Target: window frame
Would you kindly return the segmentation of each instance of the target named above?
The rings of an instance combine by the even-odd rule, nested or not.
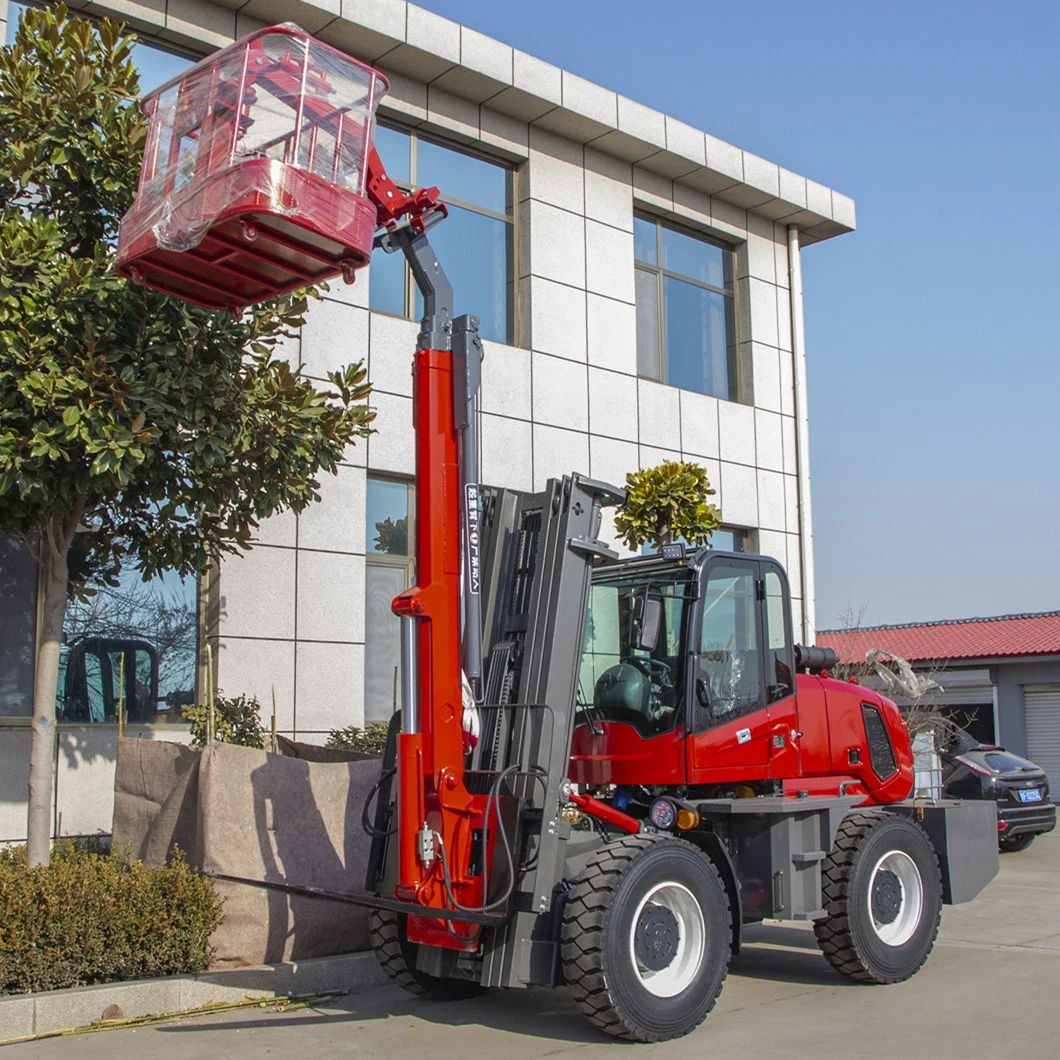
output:
[[[510,346],[515,345],[518,333],[517,262],[519,232],[517,227],[518,181],[518,169],[514,164],[465,146],[448,141],[443,137],[430,135],[385,118],[377,118],[375,126],[409,136],[408,181],[390,176],[395,185],[407,193],[418,186],[418,143],[423,142],[503,169],[507,176],[506,198],[511,205],[509,212],[503,213],[445,194],[445,189],[441,189],[443,203],[508,225],[506,299],[507,333],[503,339],[486,338]],[[372,306],[370,289],[368,304],[370,311],[397,319],[416,320],[416,303],[417,291],[409,265],[405,261],[403,291],[404,312],[400,314]]]
[[[669,278],[730,299],[732,332],[726,345],[726,360],[728,379],[728,395],[710,394],[703,391],[689,391],[728,401],[739,401],[740,388],[738,347],[739,343],[739,301],[737,277],[737,249],[733,244],[707,234],[683,227],[678,222],[635,208],[633,219],[652,224],[655,230],[655,263],[644,261],[637,257],[634,248],[634,275],[638,270],[653,273],[656,304],[658,354],[660,379],[640,374],[638,349],[638,377],[669,386],[669,353],[667,343],[666,315],[664,311],[664,279]],[[731,288],[720,287],[663,267],[663,233],[664,229],[720,249],[726,255],[731,277]]]

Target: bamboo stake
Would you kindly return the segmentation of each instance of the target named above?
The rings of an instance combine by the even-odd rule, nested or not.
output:
[[[271,741],[271,749],[273,754],[278,754],[277,713],[275,682],[273,682],[271,691],[272,695]]]
[[[65,1036],[71,1036],[102,1031],[130,1029],[183,1019],[251,1008],[273,1008],[282,1013],[310,1007],[345,996],[348,990],[335,990],[312,994],[247,998],[240,1002],[224,1003],[210,1003],[206,1005],[163,1014],[152,1014],[126,1019],[102,1020],[81,1027],[41,1032],[36,1034],[0,1040],[0,1046]]]
[[[211,746],[214,741],[214,712],[215,708],[214,697],[214,680],[212,647],[208,642],[206,646],[207,664],[207,746]]]
[[[121,739],[124,735],[124,716],[125,694],[125,652],[121,651],[119,658],[119,688],[117,710],[117,730],[118,738]]]

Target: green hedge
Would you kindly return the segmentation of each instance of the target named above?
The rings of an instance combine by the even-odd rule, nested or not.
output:
[[[326,743],[327,747],[383,756],[385,748],[388,730],[388,725],[381,723],[370,723],[364,729],[354,726],[331,731]]]
[[[201,972],[207,967],[211,956],[209,937],[222,918],[220,903],[209,880],[188,866],[178,851],[169,867],[151,870],[136,862],[129,866],[122,859],[99,848],[62,841],[56,844],[49,866],[29,869],[24,846],[0,851],[0,994],[29,992],[132,979]]]

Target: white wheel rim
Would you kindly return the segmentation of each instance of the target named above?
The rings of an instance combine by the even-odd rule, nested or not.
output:
[[[914,935],[922,915],[924,892],[920,873],[912,859],[905,852],[895,850],[884,855],[876,864],[870,877],[867,898],[868,913],[875,935],[888,946],[900,946],[909,941]],[[888,908],[881,911],[879,904],[881,893]],[[874,908],[874,895],[878,897]],[[895,900],[898,907],[894,911]]]
[[[637,980],[652,995],[662,998],[674,997],[686,989],[693,981],[702,963],[705,950],[705,920],[699,903],[688,888],[678,882],[665,882],[655,886],[642,898],[633,916],[629,939],[630,960]],[[638,959],[636,933],[642,915],[649,904],[662,906],[672,914],[677,923],[678,943],[671,959],[665,967],[655,970],[648,968]]]

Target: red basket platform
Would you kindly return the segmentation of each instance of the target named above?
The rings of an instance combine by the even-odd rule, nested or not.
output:
[[[340,274],[348,283],[370,258],[377,211],[364,194],[368,152],[371,148],[375,108],[387,85],[383,76],[288,24],[252,33],[158,89],[143,101],[150,120],[138,198],[121,223],[116,268],[130,279],[208,308],[234,310]]]

